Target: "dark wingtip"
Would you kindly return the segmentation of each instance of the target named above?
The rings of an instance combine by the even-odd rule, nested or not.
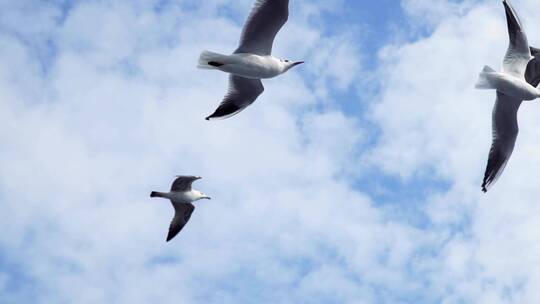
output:
[[[227,114],[221,115],[221,113],[213,113],[213,114],[205,118],[205,120],[210,121],[217,120],[221,120],[228,117],[228,115]]]
[[[505,11],[507,18],[511,20],[514,19],[512,8],[506,1],[503,1],[503,5],[505,9]]]
[[[221,118],[220,112],[219,114],[219,109],[217,110],[212,114],[206,117],[205,120],[209,121]]]
[[[509,30],[511,30],[515,29],[520,30],[521,24],[520,26],[520,22],[518,18],[515,14],[515,12],[512,6],[505,0],[503,0],[503,4],[505,8],[505,13],[507,18],[507,22]]]
[[[487,177],[486,179],[485,177],[481,186],[482,191],[483,193],[487,193],[488,189],[487,187],[488,187]]]
[[[481,186],[482,190],[483,193],[487,193],[488,191],[488,187],[490,186],[491,182],[488,182],[487,178],[485,178]]]
[[[194,180],[202,179],[202,177],[200,176],[192,176],[196,179]],[[179,178],[177,177],[182,177],[185,175],[177,175],[174,177]]]
[[[228,118],[233,116],[237,114],[244,109],[243,108],[236,105],[231,101],[232,102],[223,103],[210,115],[205,119],[210,120],[220,120]]]

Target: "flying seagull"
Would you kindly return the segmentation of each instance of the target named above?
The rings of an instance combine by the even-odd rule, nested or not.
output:
[[[229,73],[229,87],[228,92],[219,106],[206,120],[228,118],[240,112],[253,103],[264,90],[261,79],[273,78],[286,72],[293,67],[303,63],[302,61],[294,62],[277,58],[271,55],[274,38],[278,32],[288,19],[288,0],[257,0],[244,26],[241,36],[239,46],[232,55],[226,55],[205,51],[201,53],[198,67],[202,69],[214,69]]]
[[[165,193],[155,191],[151,192],[150,197],[156,197],[165,198],[170,200],[175,210],[175,214],[170,226],[167,238],[167,242],[173,239],[182,229],[188,222],[195,207],[192,202],[203,199],[209,199],[211,198],[199,191],[192,189],[192,182],[202,178],[195,176],[177,176],[176,180],[172,184],[170,192]]]
[[[501,175],[513,151],[518,133],[517,112],[523,100],[529,101],[540,97],[540,90],[536,87],[540,81],[539,76],[534,64],[531,64],[532,54],[537,54],[539,50],[529,47],[528,40],[518,16],[508,0],[502,0],[505,8],[510,41],[508,49],[503,62],[503,72],[497,72],[486,65],[481,73],[475,88],[482,89],[496,89],[497,96],[492,115],[492,132],[493,140],[482,185],[482,191],[487,192],[490,187]]]

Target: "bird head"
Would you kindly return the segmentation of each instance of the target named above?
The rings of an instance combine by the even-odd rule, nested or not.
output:
[[[198,191],[198,199],[196,200],[206,199],[210,200],[212,198],[208,196],[202,192]]]
[[[282,60],[283,65],[284,67],[284,71],[287,71],[292,68],[296,66],[304,63],[304,61],[299,61],[295,62],[288,60]]]

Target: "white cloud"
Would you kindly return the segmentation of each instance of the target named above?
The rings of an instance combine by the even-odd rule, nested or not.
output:
[[[360,293],[354,286],[361,286],[361,296],[371,300],[386,280],[405,286],[405,276],[393,271],[404,267],[415,248],[415,229],[388,222],[367,196],[355,192],[340,176],[354,159],[354,146],[364,139],[356,121],[335,110],[318,112],[309,110],[322,102],[298,70],[266,83],[266,93],[252,106],[234,119],[209,124],[202,118],[216,107],[225,92],[226,78],[224,74],[195,70],[197,53],[206,48],[224,52],[234,49],[241,24],[217,13],[225,2],[209,2],[196,9],[174,5],[160,13],[142,2],[118,1],[114,2],[83,2],[74,6],[61,23],[53,13],[44,24],[53,24],[40,35],[49,37],[54,56],[40,59],[41,49],[28,46],[15,36],[5,32],[0,43],[6,46],[0,59],[2,96],[0,116],[4,126],[0,139],[6,145],[0,150],[2,207],[0,218],[9,233],[0,234],[0,245],[5,263],[23,264],[24,273],[42,294],[40,302],[112,303],[139,302],[182,303],[229,303],[250,302],[287,303],[292,298],[301,301],[321,293],[353,304]],[[325,35],[311,19],[321,14],[316,3],[299,10],[279,39],[277,52],[305,59],[329,79],[335,79],[337,86],[322,88],[329,95],[352,84],[361,65],[349,38]],[[167,202],[148,199],[149,191],[167,188],[174,174],[191,173],[205,176],[197,185],[216,199],[199,204],[187,228],[172,244],[163,242],[172,211]],[[350,61],[345,74],[320,69],[334,49]],[[246,2],[227,2],[234,10],[245,13]],[[4,290],[16,303],[23,296]],[[319,41],[341,42],[337,48]],[[316,51],[327,55],[315,59]],[[20,25],[17,17],[9,26]],[[35,35],[22,32],[23,37]]]
[[[266,91],[253,106],[231,120],[209,123],[203,119],[220,101],[226,89],[226,75],[195,69],[196,58],[203,48],[227,53],[235,47],[241,24],[230,16],[244,16],[253,1],[215,0],[197,4],[187,1],[167,3],[165,9],[154,9],[159,1],[80,2],[65,15],[57,4],[41,4],[33,10],[19,4],[2,4],[0,27],[0,143],[0,219],[4,228],[0,236],[0,265],[17,265],[0,273],[0,297],[10,302],[28,302],[28,292],[4,288],[29,281],[42,303],[255,303],[329,303],[536,303],[540,297],[535,287],[540,279],[538,237],[537,179],[530,172],[536,165],[538,123],[535,103],[526,104],[520,113],[521,134],[508,170],[488,196],[480,195],[479,186],[490,142],[490,115],[494,94],[473,90],[474,79],[484,64],[498,66],[506,46],[504,15],[500,4],[439,1],[432,6],[420,1],[403,1],[413,23],[432,25],[433,33],[413,43],[388,45],[381,53],[381,64],[375,76],[385,80],[369,111],[370,122],[381,129],[375,143],[360,121],[331,106],[337,92],[365,85],[362,58],[351,35],[329,35],[319,19],[324,10],[339,8],[343,1],[293,4],[291,20],[277,38],[276,54],[308,63],[279,78],[265,81]],[[172,210],[167,202],[148,199],[148,192],[167,188],[175,173],[204,175],[196,185],[215,199],[199,204],[184,232],[170,244],[163,242]],[[448,191],[426,189],[426,198],[404,198],[388,208],[356,189],[351,177],[371,178],[355,168],[360,152],[362,167],[378,167],[390,177],[397,176],[406,183],[418,177],[448,184]],[[514,3],[525,23],[534,43],[534,0]],[[426,227],[418,228],[397,211],[416,203],[427,218]],[[9,271],[25,274],[18,280]]]

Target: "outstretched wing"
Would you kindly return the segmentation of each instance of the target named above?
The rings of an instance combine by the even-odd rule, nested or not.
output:
[[[170,225],[168,234],[167,238],[167,242],[173,239],[183,228],[189,220],[195,208],[193,204],[173,204],[175,211],[175,215]]]
[[[510,97],[497,91],[497,97],[492,116],[492,135],[493,139],[491,148],[482,186],[482,191],[486,192],[493,183],[500,177],[513,151],[519,130],[517,119],[517,113],[522,101]]]
[[[531,47],[531,53],[534,57],[528,64],[526,69],[525,76],[525,80],[530,84],[535,87],[537,87],[540,83],[540,49],[538,49]]]
[[[192,183],[196,180],[201,179],[201,177],[193,176],[177,176],[171,187],[171,192],[182,192],[191,190],[192,186]]]
[[[534,47],[530,47],[530,49],[531,55],[535,57],[540,56],[540,49]]]
[[[271,55],[273,43],[275,36],[288,19],[288,8],[289,0],[257,0],[244,26],[241,37],[239,46],[234,53],[250,53],[260,55]]]
[[[250,79],[230,74],[229,79],[229,89],[227,94],[222,102],[215,112],[206,118],[206,120],[228,118],[240,112],[253,103],[264,90],[261,80],[255,79]]]
[[[509,0],[504,0],[503,2],[506,14],[509,37],[509,46],[503,62],[503,69],[506,73],[511,74],[517,77],[524,79],[525,72],[527,65],[531,59],[531,52],[529,46],[527,37],[523,29],[522,24],[514,9],[508,1]]]

